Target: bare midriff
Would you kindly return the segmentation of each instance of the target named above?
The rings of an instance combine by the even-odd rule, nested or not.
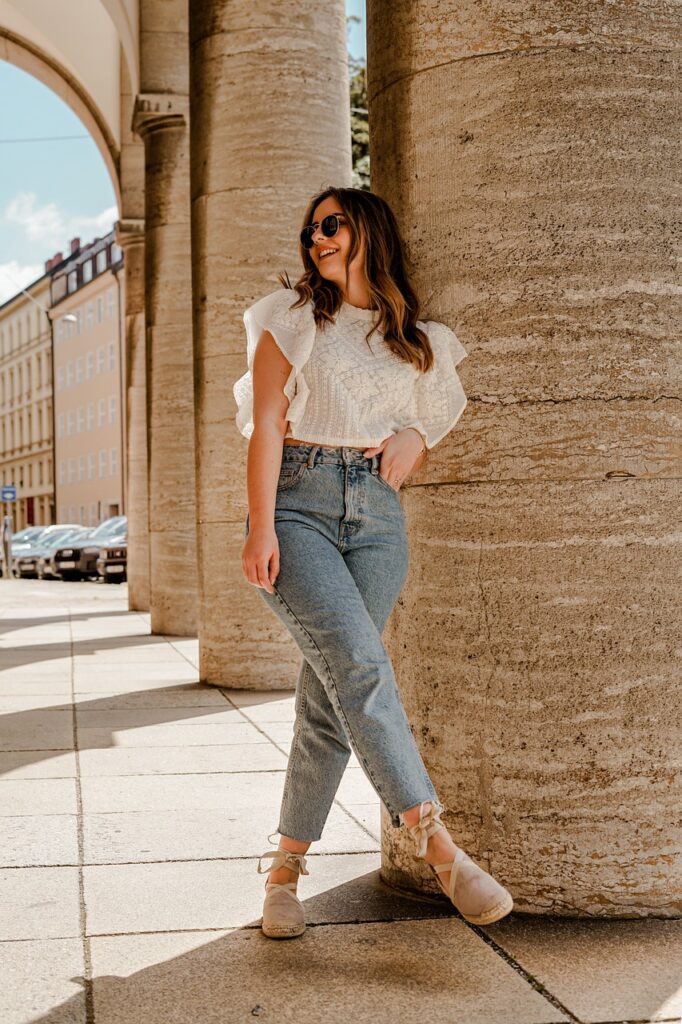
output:
[[[313,444],[319,447],[335,448],[340,447],[352,447],[350,446],[326,445],[315,442],[292,438],[287,437],[282,440],[285,445],[291,445],[302,444],[309,445]],[[361,447],[356,450],[363,450]]]

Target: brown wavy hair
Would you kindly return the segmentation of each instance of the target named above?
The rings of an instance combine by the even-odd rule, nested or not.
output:
[[[361,188],[329,187],[312,197],[305,211],[301,228],[311,223],[315,208],[328,197],[334,197],[347,220],[351,234],[351,245],[346,264],[346,279],[349,265],[359,250],[362,235],[366,241],[364,268],[371,302],[378,313],[366,337],[367,342],[375,328],[382,330],[386,342],[396,355],[425,373],[434,363],[432,347],[425,331],[417,326],[420,309],[420,301],[410,280],[404,244],[396,219],[387,202],[378,195]],[[343,302],[342,292],[335,283],[321,276],[308,251],[299,240],[299,250],[305,271],[293,286],[286,271],[279,274],[278,279],[282,286],[296,291],[299,298],[290,308],[297,308],[308,302],[312,303],[315,322],[320,328],[334,319]]]

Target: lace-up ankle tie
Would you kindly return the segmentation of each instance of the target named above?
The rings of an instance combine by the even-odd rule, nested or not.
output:
[[[440,817],[440,813],[445,810],[444,806],[437,801],[427,801],[421,801],[419,813],[419,821],[413,826],[408,826],[408,830],[413,836],[417,845],[417,851],[416,856],[423,859],[426,855],[428,840],[434,833],[445,827]],[[427,802],[431,804],[428,811],[424,814],[424,806]]]
[[[302,875],[309,875],[306,865],[306,859],[304,855],[281,849],[268,851],[260,856],[257,867],[257,873],[266,873],[281,867],[286,867]],[[262,867],[262,861],[266,858],[272,858],[272,863],[267,867]]]

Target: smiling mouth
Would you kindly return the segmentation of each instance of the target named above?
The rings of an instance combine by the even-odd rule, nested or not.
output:
[[[324,254],[326,255],[322,255],[319,257],[321,261],[322,260],[337,254],[338,250],[335,250],[335,251]]]

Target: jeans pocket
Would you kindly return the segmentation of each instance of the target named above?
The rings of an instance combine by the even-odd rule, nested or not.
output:
[[[398,492],[395,488],[391,485],[378,473],[374,476],[380,484],[387,489],[393,494],[397,496]]]
[[[277,490],[279,492],[292,488],[302,479],[307,467],[306,463],[285,462],[281,465],[278,479]]]

